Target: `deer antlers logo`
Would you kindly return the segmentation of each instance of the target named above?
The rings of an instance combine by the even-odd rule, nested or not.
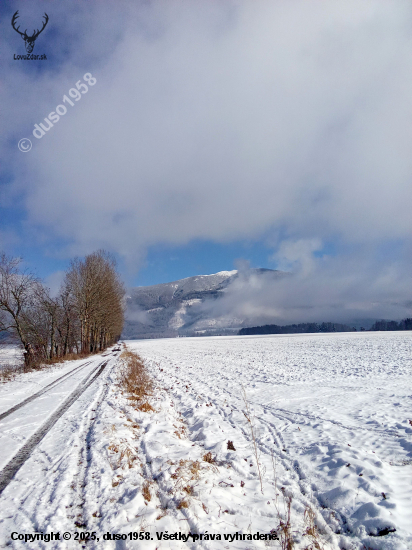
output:
[[[23,33],[19,31],[20,26],[16,28],[15,24],[18,17],[18,9],[14,14],[11,22],[13,29],[21,35],[25,42],[25,47],[28,54],[32,53],[35,43],[35,41],[41,32],[43,31],[47,24],[49,19],[48,15],[45,12],[44,17],[44,21],[41,30],[35,30],[31,36],[27,35],[27,30]]]

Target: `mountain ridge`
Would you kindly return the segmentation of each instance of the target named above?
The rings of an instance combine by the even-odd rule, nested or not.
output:
[[[130,339],[206,335],[234,334],[244,326],[245,319],[234,318],[229,316],[218,319],[210,316],[202,309],[202,305],[213,300],[217,300],[224,295],[229,286],[241,277],[247,281],[253,276],[257,277],[268,276],[278,278],[285,273],[263,268],[254,268],[243,271],[221,271],[217,273],[208,275],[198,275],[166,283],[132,288],[126,299],[126,321],[122,337]]]

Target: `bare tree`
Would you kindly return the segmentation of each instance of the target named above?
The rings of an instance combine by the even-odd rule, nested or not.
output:
[[[80,347],[80,324],[76,312],[75,304],[70,289],[65,282],[61,287],[59,295],[57,299],[59,307],[58,309],[57,338],[59,350],[59,354],[63,356],[74,352],[79,353]]]
[[[30,340],[34,346],[38,361],[45,360],[52,360],[55,356],[59,356],[58,328],[58,324],[61,317],[59,301],[51,297],[49,289],[39,283],[35,288],[33,294],[33,298],[25,312],[25,320],[26,330]]]
[[[72,262],[64,283],[65,287],[69,292],[75,310],[80,323],[80,331],[81,351],[86,352],[94,352],[104,349],[119,338],[123,327],[124,317],[123,299],[125,291],[122,283],[116,271],[116,265],[114,259],[106,251],[100,250],[87,256],[84,260],[76,259]]]
[[[0,331],[17,336],[25,350],[25,363],[29,366],[52,360],[56,357],[63,357],[70,353],[94,353],[104,349],[119,339],[122,330],[124,319],[124,287],[117,273],[114,259],[102,249],[82,259],[73,260],[67,273],[59,294],[56,298],[52,297],[48,289],[31,273],[20,270],[21,259],[8,257],[4,254],[0,254]]]
[[[18,337],[25,350],[25,360],[27,364],[33,362],[34,352],[33,346],[30,340],[27,324],[27,312],[33,303],[35,292],[38,288],[40,284],[38,279],[30,272],[18,270],[22,259],[10,257],[1,252],[0,259],[0,331],[5,331],[14,336]]]

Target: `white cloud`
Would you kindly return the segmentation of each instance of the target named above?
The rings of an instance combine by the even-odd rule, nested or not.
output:
[[[229,286],[221,299],[207,301],[196,309],[210,317],[243,319],[247,327],[266,324],[277,324],[281,325],[304,322],[336,322],[351,323],[360,319],[401,319],[411,316],[412,304],[411,277],[406,265],[392,264],[383,267],[359,251],[350,256],[335,258],[325,256],[321,258],[312,257],[309,270],[305,261],[292,273],[286,274],[281,278],[274,278],[271,273],[256,275],[246,273]]]
[[[157,243],[184,244],[196,238],[227,242],[233,239],[256,238],[264,234],[285,235],[286,242],[274,241],[278,259],[312,273],[317,269],[311,254],[320,243],[336,239],[345,246],[362,246],[370,266],[377,249],[385,242],[411,240],[412,114],[412,6],[405,1],[325,2],[318,1],[188,2],[104,3],[55,8],[55,20],[68,42],[69,53],[64,66],[28,79],[22,66],[10,65],[7,79],[3,84],[2,99],[10,108],[4,129],[6,136],[32,128],[61,103],[62,97],[87,70],[97,76],[97,84],[24,156],[16,149],[12,156],[16,177],[13,189],[24,194],[29,223],[38,230],[68,242],[67,254],[82,254],[101,246],[118,252],[131,262],[140,263],[148,246]],[[403,276],[405,260],[400,257],[395,278]],[[348,259],[339,266],[350,277]],[[64,51],[64,44],[58,43],[56,55]],[[2,143],[5,154],[9,153],[7,141]]]
[[[315,267],[315,261],[313,256],[313,252],[322,250],[323,247],[320,239],[299,239],[297,240],[286,240],[282,241],[276,254],[273,255],[272,259],[275,260],[279,269],[285,271],[299,271],[305,274],[311,273]]]

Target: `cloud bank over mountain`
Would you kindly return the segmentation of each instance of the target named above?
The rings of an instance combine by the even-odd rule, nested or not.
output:
[[[234,334],[241,328],[271,324],[284,325],[295,323],[329,322],[369,328],[375,320],[383,317],[401,319],[410,316],[412,301],[399,301],[399,294],[407,295],[407,287],[395,288],[388,293],[385,280],[376,279],[367,290],[367,281],[359,281],[358,277],[340,277],[336,267],[325,264],[317,271],[311,273],[303,272],[292,273],[261,269],[243,269],[209,275],[192,277],[168,283],[131,289],[127,299],[126,324],[123,334],[124,338],[143,338]],[[336,286],[325,286],[325,281],[336,280]],[[373,301],[378,293],[382,297],[380,302]]]
[[[215,274],[195,276],[172,282],[150,286],[131,289],[130,294],[127,298],[126,323],[123,333],[123,338],[142,338],[234,334],[240,327],[247,326],[260,320],[260,315],[256,316],[256,311],[236,313],[233,306],[225,299],[232,289],[239,282],[245,288],[280,280],[287,274],[278,271],[265,269],[248,269],[241,271],[236,270],[219,272]]]

